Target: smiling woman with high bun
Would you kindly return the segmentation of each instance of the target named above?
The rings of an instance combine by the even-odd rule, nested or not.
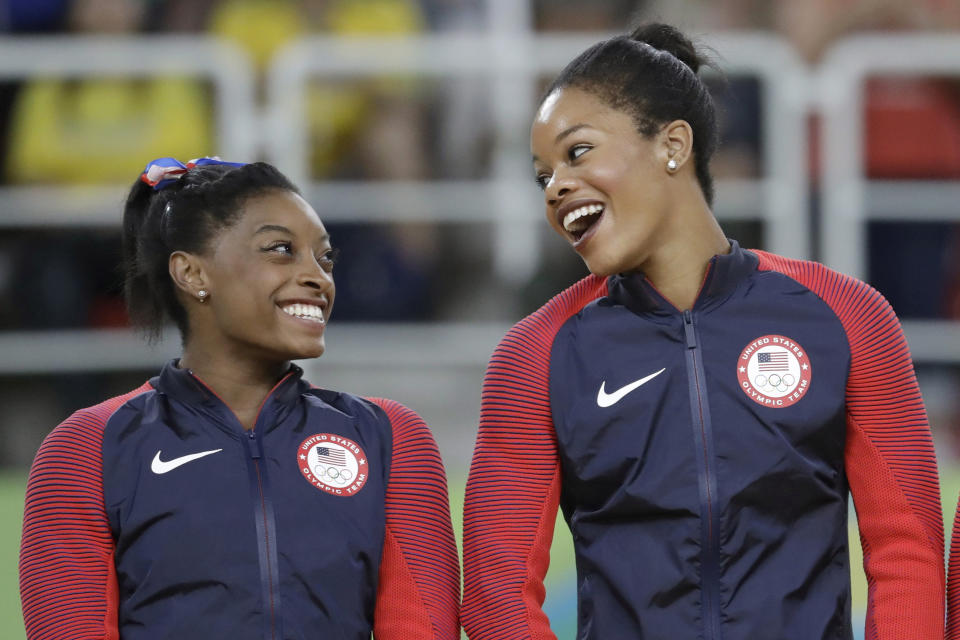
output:
[[[712,213],[713,187],[709,164],[718,140],[713,101],[697,73],[704,62],[689,39],[669,25],[651,24],[594,45],[571,62],[548,89],[534,118],[530,136],[534,175],[544,194],[546,220],[581,256],[591,273],[512,328],[492,356],[485,380],[479,432],[467,487],[464,518],[464,597],[461,619],[470,639],[554,638],[542,608],[550,543],[559,506],[572,533],[577,566],[578,640],[640,639],[779,640],[852,639],[847,497],[856,507],[869,589],[865,637],[889,640],[942,638],[944,593],[943,538],[936,463],[928,423],[899,321],[883,297],[866,284],[816,264],[743,248],[726,238]]]
[[[141,639],[177,638],[294,639],[318,637],[360,640],[458,639],[459,573],[442,464],[429,429],[414,412],[391,400],[362,398],[312,386],[292,360],[320,357],[335,295],[333,275],[336,253],[317,213],[279,171],[266,163],[240,164],[207,157],[187,164],[165,157],[149,163],[130,192],[123,217],[127,304],[133,321],[156,337],[169,318],[179,327],[183,353],[137,390],[75,413],[47,436],[32,466],[27,491],[20,561],[21,596],[28,638]]]

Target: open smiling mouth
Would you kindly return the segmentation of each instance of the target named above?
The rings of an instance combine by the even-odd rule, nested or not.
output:
[[[577,208],[567,213],[563,218],[562,225],[565,230],[572,235],[575,241],[579,241],[601,218],[605,209],[603,205],[596,203],[592,203]]]
[[[320,306],[308,304],[293,303],[282,306],[281,310],[288,315],[292,316],[301,320],[309,321],[320,324],[325,324],[325,320],[323,316],[323,310]]]

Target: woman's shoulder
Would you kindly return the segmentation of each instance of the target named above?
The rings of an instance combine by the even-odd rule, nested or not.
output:
[[[831,268],[819,262],[785,257],[762,250],[753,249],[750,251],[758,257],[758,271],[777,272],[799,282],[824,299],[833,299],[865,294],[882,299],[882,295],[864,281]]]
[[[554,296],[538,309],[515,324],[508,333],[506,338],[531,335],[543,337],[544,333],[555,333],[564,322],[592,302],[606,295],[607,289],[607,278],[590,274]]]
[[[370,418],[392,422],[398,419],[411,419],[422,420],[414,411],[397,401],[380,397],[368,397],[311,385],[309,394],[317,400],[332,409],[354,418]]]
[[[792,258],[757,249],[748,250],[758,257],[758,271],[775,271],[802,282],[811,284],[823,281],[834,281],[856,286],[869,287],[867,283],[829,267],[818,261]]]
[[[114,414],[131,400],[143,394],[154,390],[150,382],[146,382],[137,388],[94,405],[76,410],[57,427],[85,423],[96,424],[102,427]]]
[[[890,304],[882,294],[869,284],[855,277],[842,273],[816,261],[788,258],[760,250],[751,250],[759,258],[758,269],[762,272],[775,272],[791,278],[815,294],[828,305],[840,320],[848,332],[858,327],[862,327],[872,322],[896,322],[897,318]]]
[[[132,400],[143,394],[154,390],[150,383],[146,383],[128,392],[108,399],[98,404],[76,410],[48,434],[41,446],[41,452],[46,448],[60,444],[69,443],[71,447],[96,446],[99,450],[99,444],[102,440],[104,430],[111,417]]]
[[[360,396],[348,393],[313,387],[310,392],[314,399],[329,408],[347,416],[361,423],[360,429],[368,433],[379,433],[396,447],[403,444],[417,443],[428,448],[437,448],[433,436],[425,421],[416,411],[397,401],[388,398]]]

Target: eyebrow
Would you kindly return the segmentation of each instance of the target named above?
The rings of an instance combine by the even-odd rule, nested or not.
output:
[[[554,144],[557,144],[567,137],[584,128],[592,128],[588,123],[579,123],[569,127],[560,133],[555,137]],[[538,156],[532,154],[532,160],[535,162],[539,160]]]
[[[294,235],[290,229],[282,225],[268,224],[264,224],[255,231],[253,235],[256,235],[267,232],[274,231],[288,234],[289,235]],[[330,237],[329,233],[325,231],[319,239],[320,242],[324,242],[329,241]]]
[[[579,123],[566,129],[557,135],[554,142],[555,144],[559,142],[570,135],[581,129],[590,127],[590,125],[583,123]]]
[[[292,231],[286,227],[279,225],[269,224],[265,224],[260,227],[255,231],[254,235],[271,231],[276,231],[286,233],[292,235]]]

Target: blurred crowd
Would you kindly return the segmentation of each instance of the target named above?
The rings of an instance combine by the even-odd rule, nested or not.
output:
[[[86,79],[46,77],[6,83],[0,90],[0,174],[4,185],[129,185],[144,162],[163,155],[186,159],[210,154],[217,148],[210,87],[204,81],[175,77]],[[450,28],[476,10],[472,3],[452,0],[154,0],[11,0],[6,3],[5,26],[10,34],[210,34],[242,46],[263,79],[266,67],[279,48],[305,34],[364,35],[400,35]],[[407,180],[452,176],[435,169],[454,165],[429,160],[446,152],[436,145],[437,99],[410,79],[393,82],[343,82],[310,87],[308,113],[312,173],[315,178]],[[125,319],[118,288],[116,237],[110,234],[65,232],[50,242],[56,231],[43,230],[45,242],[25,242],[33,232],[15,233],[0,247],[7,277],[0,283],[0,297],[14,299],[29,273],[34,301],[28,308],[3,303],[0,324],[4,328],[50,328],[124,325]],[[398,228],[342,225],[333,230],[335,240],[348,257],[338,277],[364,286],[342,286],[337,305],[339,320],[424,320],[434,316],[439,283],[437,264],[445,252],[439,230],[426,226]]]
[[[172,77],[87,79],[46,77],[5,82],[0,88],[0,178],[5,185],[129,184],[145,161],[165,154],[184,159],[205,155],[217,147],[210,87],[200,80]],[[245,48],[262,79],[272,57],[282,46],[306,34],[389,35],[486,28],[484,0],[8,0],[0,3],[0,27],[12,34],[215,34]],[[461,83],[404,78],[315,83],[309,90],[307,114],[313,178],[389,180],[466,179],[488,176],[492,138],[488,105],[476,104],[484,94]],[[696,0],[532,0],[532,28],[541,31],[619,31],[639,19],[662,19],[698,34],[730,29],[759,29],[782,34],[806,60],[816,63],[835,39],[857,31],[958,28],[959,4],[945,0],[906,3],[883,0],[723,0],[715,3]],[[334,236],[346,256],[337,275],[342,281],[337,318],[352,320],[430,320],[457,317],[463,280],[488,272],[486,255],[469,245],[483,245],[484,228],[462,229],[409,225],[335,225]],[[0,241],[0,300],[16,300],[19,287],[30,286],[35,305],[0,304],[0,328],[31,328],[122,325],[126,320],[117,294],[116,239],[104,233],[63,233],[56,243],[35,241],[35,232],[27,230]],[[960,86],[955,79],[878,78],[868,87],[866,164],[871,178],[960,178]],[[887,223],[871,226],[871,277],[906,317],[960,317],[960,261],[956,229],[946,224],[904,225]],[[734,77],[716,91],[724,118],[723,145],[714,167],[717,177],[755,177],[761,166],[761,86],[754,78]],[[566,253],[546,256],[541,272],[506,305],[486,305],[494,319],[507,319],[534,307],[543,298],[583,272],[577,261]],[[761,241],[757,223],[731,224],[730,233],[750,247]],[[921,283],[903,273],[905,263],[930,276]],[[813,164],[818,156],[816,126],[811,126]]]
[[[217,147],[211,88],[202,81],[175,77],[82,79],[46,76],[3,81],[0,85],[0,186],[129,185],[146,161],[162,155],[186,159],[206,155]],[[337,321],[514,320],[584,273],[583,266],[561,242],[550,243],[537,274],[521,286],[497,282],[491,275],[489,225],[334,225],[330,231],[344,258],[338,269]],[[0,0],[0,30],[9,35],[207,33],[235,42],[247,52],[263,81],[270,60],[284,45],[307,34],[394,35],[488,28],[486,0]],[[483,88],[455,80],[381,79],[313,83],[307,96],[311,174],[314,179],[375,180],[471,179],[489,176],[494,135]],[[809,63],[816,63],[838,38],[868,30],[960,30],[960,4],[953,0],[716,0],[532,0],[532,29],[539,31],[623,31],[636,19],[672,22],[695,36],[730,29],[766,30],[784,36]],[[4,228],[0,233],[0,330],[123,326],[127,322],[119,294],[119,232]],[[866,165],[869,177],[886,179],[960,179],[960,81],[956,78],[881,78],[869,82],[866,104]],[[904,318],[960,318],[960,229],[955,223],[870,223],[870,278]],[[717,178],[757,177],[762,168],[761,86],[756,79],[737,77],[717,85],[716,96],[721,107],[723,143],[713,168]],[[725,223],[724,228],[746,246],[760,245],[759,222]],[[812,176],[818,175],[817,122],[810,118]],[[814,218],[818,219],[816,183],[811,185]],[[117,188],[118,223],[123,189]],[[476,296],[487,296],[492,304],[477,304]]]

